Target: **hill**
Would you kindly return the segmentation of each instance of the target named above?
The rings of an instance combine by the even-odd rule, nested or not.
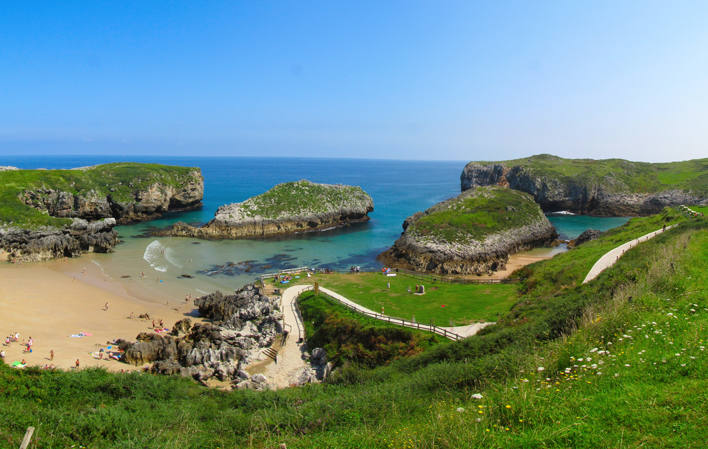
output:
[[[657,213],[667,206],[676,206],[682,204],[705,204],[708,200],[708,159],[699,159],[679,162],[661,163],[634,162],[621,159],[596,160],[590,159],[567,159],[545,154],[521,159],[495,162],[471,162],[466,165],[461,175],[461,191],[481,186],[490,185],[502,185],[531,194],[545,212],[565,210],[583,214],[609,216],[649,215]]]

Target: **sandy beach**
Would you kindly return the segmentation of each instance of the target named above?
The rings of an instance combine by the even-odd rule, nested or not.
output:
[[[81,367],[102,367],[112,371],[133,370],[138,368],[113,360],[99,360],[90,355],[117,338],[134,340],[138,333],[152,330],[152,321],[136,318],[141,314],[147,313],[157,321],[161,319],[168,328],[191,312],[193,308],[192,302],[186,303],[183,297],[168,302],[148,301],[132,296],[120,283],[109,279],[94,265],[88,264],[79,273],[73,274],[56,269],[60,261],[15,266],[3,264],[0,268],[0,336],[3,344],[0,348],[6,352],[5,363],[10,364],[16,361],[26,360],[29,366],[42,366],[52,364],[61,369],[73,368],[77,358]],[[20,341],[4,347],[5,336],[20,332]],[[32,353],[23,352],[22,342],[27,341],[30,336],[33,340]],[[50,350],[54,350],[54,360],[50,361]],[[81,333],[90,334],[82,337],[70,337]]]

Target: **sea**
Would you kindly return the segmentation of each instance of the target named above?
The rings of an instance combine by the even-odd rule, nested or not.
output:
[[[129,156],[53,156],[0,156],[0,164],[29,169],[71,168],[120,161],[146,162],[196,167],[201,168],[205,184],[203,206],[200,210],[169,214],[160,219],[148,222],[116,227],[121,241],[113,253],[87,255],[62,265],[66,271],[77,272],[88,264],[108,278],[122,282],[134,294],[144,297],[186,295],[198,296],[217,290],[232,290],[254,280],[258,275],[301,266],[346,270],[353,266],[360,266],[362,270],[375,270],[381,267],[375,257],[394,243],[402,231],[402,223],[407,217],[436,203],[455,196],[460,193],[460,177],[465,161],[430,161],[288,158]],[[355,225],[347,228],[286,238],[262,240],[230,240],[210,241],[171,237],[151,237],[149,231],[181,221],[197,225],[209,221],[220,205],[244,200],[267,190],[276,184],[302,179],[323,183],[359,185],[374,199],[374,210],[368,223]],[[588,228],[605,230],[624,224],[629,218],[619,217],[608,218],[572,215],[554,215],[548,217],[563,239],[573,239]],[[137,279],[155,281],[138,283]]]

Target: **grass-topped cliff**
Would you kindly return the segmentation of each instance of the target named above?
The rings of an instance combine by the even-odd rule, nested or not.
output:
[[[599,215],[644,215],[659,212],[663,207],[684,204],[699,204],[708,200],[708,159],[698,159],[679,162],[657,163],[634,162],[621,159],[596,160],[590,159],[569,159],[543,154],[520,159],[492,162],[469,162],[461,175],[461,189],[466,190],[477,186],[494,184],[503,185],[532,194],[545,211],[563,209]]]
[[[510,253],[549,241],[556,236],[555,230],[531,196],[519,191],[497,186],[485,186],[466,191],[454,198],[437,204],[423,212],[417,213],[405,221],[403,235],[395,242],[393,247],[381,255],[381,259],[388,264],[421,271],[462,274],[471,273],[482,273],[503,268]]]
[[[194,227],[179,222],[167,230],[157,232],[156,235],[165,235],[215,239],[259,238],[304,233],[345,226],[369,220],[368,213],[373,210],[373,199],[358,186],[323,184],[303,180],[279,184],[262,194],[250,198],[242,202],[223,205],[218,208],[213,219],[204,226]]]
[[[154,200],[166,199],[167,203],[183,201],[185,207],[199,204],[202,197],[203,183],[199,169],[195,168],[137,163],[111,163],[86,168],[63,170],[14,170],[0,171],[0,224],[31,228],[47,225],[62,227],[72,221],[67,217],[100,218],[110,216],[120,219],[121,208],[110,204],[126,206],[148,200],[152,189],[156,189]],[[138,218],[142,209],[138,208],[134,218]],[[148,205],[143,212],[153,213]],[[184,193],[180,199],[179,192]],[[165,198],[157,198],[162,194]]]
[[[178,448],[252,447],[269,448],[285,443],[288,448],[358,447],[365,448],[555,447],[593,448],[602,447],[704,447],[707,421],[705,410],[708,373],[707,339],[708,307],[704,293],[708,278],[708,220],[686,219],[670,212],[662,217],[638,218],[618,233],[603,235],[591,244],[611,248],[620,234],[630,240],[656,228],[656,224],[680,222],[678,226],[628,251],[617,263],[588,284],[579,284],[586,273],[572,269],[563,289],[552,289],[559,268],[549,268],[554,259],[529,265],[525,290],[509,315],[476,336],[459,342],[441,342],[414,356],[392,360],[388,365],[372,369],[353,365],[334,373],[329,384],[265,392],[208,390],[187,379],[139,374],[111,374],[95,369],[72,373],[32,369],[14,370],[0,365],[0,439],[17,448],[27,426],[37,427],[33,444],[38,448],[79,446],[105,448],[151,447]],[[598,248],[584,244],[566,253],[569,259],[589,264]]]

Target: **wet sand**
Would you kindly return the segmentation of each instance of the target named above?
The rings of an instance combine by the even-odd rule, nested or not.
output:
[[[119,338],[134,340],[138,333],[151,330],[152,320],[137,319],[138,315],[146,313],[157,320],[162,319],[166,327],[171,328],[173,324],[191,313],[193,309],[193,302],[186,303],[183,295],[172,300],[146,300],[135,296],[120,282],[111,279],[101,271],[98,266],[88,263],[78,273],[62,272],[62,261],[16,265],[3,264],[0,268],[0,336],[3,344],[0,349],[6,351],[5,364],[25,359],[30,366],[42,366],[53,363],[57,368],[68,369],[74,367],[75,360],[79,359],[81,367],[102,367],[112,371],[133,370],[138,368],[113,360],[95,360],[91,354],[114,339]],[[20,341],[4,347],[5,336],[20,332]],[[32,353],[23,352],[22,341],[26,341],[31,335],[34,341]],[[81,332],[92,334],[79,338],[70,337]],[[49,361],[50,350],[54,350],[54,361]],[[136,282],[155,282],[148,280],[136,280]],[[132,312],[135,318],[129,318]]]

